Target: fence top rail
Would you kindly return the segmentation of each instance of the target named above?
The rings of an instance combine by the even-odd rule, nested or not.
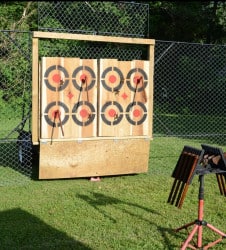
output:
[[[34,31],[33,34],[33,38],[56,39],[60,39],[79,40],[88,41],[105,42],[118,43],[135,44],[150,45],[154,45],[156,40],[152,39],[137,38],[125,37],[106,36],[94,35],[75,34],[67,33],[47,32]]]

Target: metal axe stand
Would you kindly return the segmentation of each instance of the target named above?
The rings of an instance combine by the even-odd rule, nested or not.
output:
[[[220,242],[225,238],[226,238],[226,234],[207,222],[203,220],[204,216],[204,175],[200,173],[199,178],[200,185],[199,190],[198,213],[198,217],[199,218],[194,221],[176,229],[175,228],[175,232],[178,232],[183,229],[186,229],[191,226],[194,225],[193,229],[192,230],[188,236],[186,240],[182,245],[181,250],[185,250],[188,247],[192,249],[202,249],[204,250],[209,248]],[[221,236],[220,238],[210,243],[205,246],[202,246],[202,240],[203,226],[205,226],[208,228]],[[191,240],[192,240],[196,233],[197,233],[197,244],[194,246],[190,244]]]
[[[192,164],[192,169],[190,166],[190,176],[194,177],[194,173],[195,174],[199,175],[199,179],[200,187],[199,185],[198,204],[198,218],[195,220],[180,227],[174,230],[177,232],[183,229],[188,229],[191,225],[193,228],[189,234],[186,240],[182,243],[181,250],[185,250],[187,247],[193,249],[201,249],[205,250],[215,245],[220,242],[225,238],[226,238],[226,234],[207,222],[203,220],[204,216],[204,178],[205,174],[214,173],[216,174],[217,179],[221,194],[226,196],[225,179],[226,181],[226,160],[223,153],[221,149],[216,148],[206,145],[202,145],[202,152],[200,155],[199,151],[185,146],[180,157],[185,153],[187,147],[192,154],[193,152],[193,156],[199,156],[200,160],[202,157],[202,166],[199,160],[195,168],[194,166],[194,161]],[[208,228],[220,236],[221,237],[214,241],[207,244],[207,245],[203,246],[202,238],[203,230],[203,226]],[[215,157],[219,157],[219,165],[213,164],[213,162],[209,163],[208,159],[212,159]],[[197,233],[197,241],[194,245],[190,244],[193,238]],[[175,173],[179,165],[183,166],[182,162],[177,165],[174,171],[173,177],[179,177]],[[169,203],[172,196],[172,189],[168,201]],[[186,185],[191,184],[191,179],[187,181]],[[182,204],[181,203],[179,207],[176,202],[176,204],[180,209]],[[181,181],[185,178],[179,178]]]

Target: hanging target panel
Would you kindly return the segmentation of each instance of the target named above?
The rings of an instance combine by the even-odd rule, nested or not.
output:
[[[115,59],[100,59],[100,79],[99,102],[99,120],[101,121],[98,128],[98,136],[139,136],[148,135],[149,131],[148,105],[150,97],[149,85],[149,61],[133,60],[135,61],[119,61]]]
[[[96,119],[97,91],[96,84],[97,60],[84,60],[77,58],[43,57],[41,63],[41,139],[48,139],[52,140],[57,139],[79,138],[96,136]]]

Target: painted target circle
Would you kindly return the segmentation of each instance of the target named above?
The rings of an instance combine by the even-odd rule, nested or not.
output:
[[[73,108],[72,111],[72,118],[76,124],[77,124],[80,126],[87,126],[92,123],[95,117],[95,113],[94,115],[95,110],[93,105],[89,102],[85,101],[81,101],[77,103],[76,103]]]
[[[147,110],[145,106],[142,102],[133,102],[129,104],[126,109],[126,118],[130,124],[131,123],[133,125],[140,125],[144,122],[147,117]]]
[[[143,69],[137,68],[132,68],[128,73],[126,79],[127,86],[128,86],[130,90],[135,92],[135,91],[139,92],[144,90],[146,87],[148,83],[148,78],[146,73]]]
[[[68,116],[69,111],[68,107],[63,103],[59,101],[60,102],[52,102],[47,105],[44,112],[44,117],[46,121],[50,126],[55,127],[59,127],[67,122],[69,118],[69,114]]]
[[[102,72],[101,79],[102,84],[105,89],[112,92],[119,91],[121,88],[123,84],[123,75],[120,69],[116,67],[108,67]]]
[[[90,67],[86,66],[78,66],[74,71],[72,75],[72,82],[75,88],[80,91],[84,88],[87,91],[93,88],[95,84],[96,80],[96,76],[94,72]]]
[[[48,88],[53,91],[59,91],[64,90],[67,86],[69,82],[69,75],[66,69],[60,65],[51,65],[45,72],[44,77],[44,81],[47,87]]]
[[[123,117],[123,110],[122,106],[118,103],[114,101],[109,101],[104,104],[101,110],[101,117],[104,123],[106,123],[108,125],[116,125],[120,123]]]

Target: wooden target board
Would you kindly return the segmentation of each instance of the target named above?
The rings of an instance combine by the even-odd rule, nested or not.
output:
[[[139,136],[148,135],[149,131],[149,124],[148,111],[150,97],[149,68],[149,61],[136,60],[132,61],[119,61],[115,59],[100,59],[100,78],[99,101],[99,111],[98,113],[99,117],[98,136]]]
[[[41,61],[41,101],[40,99],[41,107],[41,139],[62,139],[90,137],[96,136],[96,131],[97,117],[96,113],[97,109],[97,60],[93,60],[74,58],[48,57],[43,57]]]

